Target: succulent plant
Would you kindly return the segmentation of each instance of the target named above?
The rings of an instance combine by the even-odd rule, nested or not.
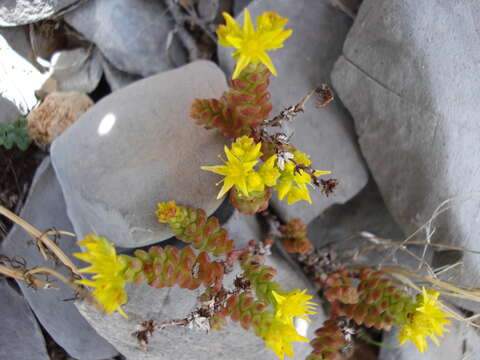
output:
[[[330,319],[324,322],[323,326],[315,331],[315,338],[310,341],[311,346],[313,347],[313,351],[305,360],[343,360],[344,358],[341,351],[347,344],[344,336],[342,332],[338,327],[334,319]]]
[[[272,194],[272,188],[267,188],[263,191],[251,192],[248,197],[245,196],[234,187],[229,193],[229,199],[231,204],[239,211],[246,214],[251,215],[255,213],[263,211],[267,208]]]
[[[224,274],[224,266],[219,262],[211,261],[207,253],[203,251],[197,256],[189,246],[179,250],[171,246],[167,246],[164,248],[157,246],[151,246],[148,251],[140,250],[136,250],[133,257],[129,257],[122,255],[126,260],[128,265],[128,269],[125,274],[126,279],[135,283],[140,283],[145,282],[152,286],[157,288],[177,286],[191,290],[197,289],[201,285],[207,286],[216,285],[220,285]]]
[[[217,217],[212,217],[208,218],[204,210],[181,206],[177,206],[174,202],[167,203],[158,203],[159,209],[156,213],[160,222],[169,223],[174,234],[179,240],[189,243],[196,249],[203,251],[210,252],[215,256],[226,254],[233,250],[234,245],[233,240],[228,238],[228,232],[220,227]]]
[[[290,253],[306,253],[311,250],[313,246],[307,236],[307,228],[305,224],[299,219],[292,219],[285,225],[280,226],[280,231],[283,235],[282,244],[285,249]]]
[[[410,296],[400,289],[392,284],[392,280],[385,278],[383,272],[365,268],[360,271],[359,276],[360,282],[356,290],[358,293],[358,301],[355,303],[340,303],[336,310],[339,315],[352,319],[359,325],[363,325],[381,330],[381,329],[389,331],[394,326],[401,326],[405,324],[409,315],[415,310],[415,306]]]
[[[8,150],[12,149],[15,144],[20,150],[25,151],[30,145],[32,141],[27,129],[27,120],[24,118],[20,118],[10,124],[6,124],[0,123],[0,146],[4,147]]]
[[[230,89],[224,93],[220,99],[196,99],[191,107],[190,116],[195,119],[197,124],[202,125],[208,129],[216,128],[225,136],[229,138],[234,138],[246,135],[250,135],[252,128],[257,128],[262,122],[268,118],[272,109],[272,105],[270,101],[270,94],[268,91],[270,71],[262,64],[254,65],[250,64],[241,73],[238,78],[232,80],[232,85]]]

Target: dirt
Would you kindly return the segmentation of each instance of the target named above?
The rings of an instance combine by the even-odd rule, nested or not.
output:
[[[33,177],[38,166],[47,154],[32,144],[25,152],[14,148],[10,150],[0,147],[0,205],[1,205],[16,213],[20,210],[27,194]],[[10,221],[4,218],[0,218],[0,243],[13,225]]]

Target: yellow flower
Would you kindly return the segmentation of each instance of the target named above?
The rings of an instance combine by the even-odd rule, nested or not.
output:
[[[415,311],[411,316],[408,323],[402,328],[399,334],[399,341],[401,345],[408,341],[410,341],[415,344],[420,352],[423,353],[427,348],[427,337],[430,337],[433,342],[438,345],[439,341],[435,335],[443,336],[443,332],[448,331],[443,326],[451,322],[446,318],[450,316],[441,309],[441,304],[438,300],[439,293],[435,291],[422,288],[422,294],[417,295],[417,307]]]
[[[265,345],[267,349],[272,349],[275,353],[279,359],[284,359],[285,355],[292,357],[294,356],[293,348],[291,343],[295,341],[308,342],[307,338],[298,334],[296,330],[293,326],[293,324],[286,324],[283,322],[274,319],[270,325],[261,334],[262,339],[265,341]]]
[[[256,18],[257,29],[254,28],[248,9],[245,8],[243,29],[238,22],[227,13],[222,13],[227,23],[217,28],[217,33],[220,45],[227,47],[233,47],[237,49],[231,54],[238,61],[232,79],[237,78],[243,69],[250,63],[255,64],[262,63],[275,75],[277,75],[276,69],[266,51],[273,50],[283,47],[283,42],[292,34],[292,30],[283,30],[289,19],[284,18],[273,12],[265,12]]]
[[[157,203],[158,209],[155,213],[156,213],[159,222],[162,223],[166,223],[173,217],[175,217],[177,208],[175,201],[168,201],[170,202],[165,202]]]
[[[267,161],[263,163],[259,169],[259,173],[263,180],[266,186],[274,186],[280,176],[280,172],[276,166],[276,161],[277,157],[276,155],[272,155]]]
[[[284,169],[281,173],[278,183],[275,187],[275,189],[278,193],[279,200],[283,200],[286,196],[287,202],[290,205],[300,200],[304,200],[311,204],[312,202],[307,184],[311,184],[311,177],[307,172],[300,169],[299,171],[295,171],[296,164],[310,166],[311,162],[307,154],[297,150],[293,152],[294,157],[293,158],[294,162],[289,160],[285,162]],[[332,172],[326,171],[315,170],[314,175],[319,176],[329,174]]]
[[[275,157],[272,157],[263,164],[258,171],[254,168],[262,154],[260,150],[261,143],[255,144],[252,138],[245,136],[237,138],[230,149],[225,146],[224,150],[226,154],[227,158],[225,165],[215,166],[202,166],[201,169],[209,171],[225,176],[223,180],[223,186],[216,199],[223,197],[234,185],[244,196],[248,197],[250,192],[263,191],[265,186],[273,186],[280,174],[278,170],[274,167],[275,163]]]
[[[252,138],[245,136],[236,139],[232,148],[232,153],[239,159],[244,162],[251,161],[256,161],[262,154],[260,150],[261,148],[261,143],[255,145]]]
[[[308,301],[314,298],[310,295],[306,294],[306,290],[300,291],[298,288],[292,291],[283,295],[275,291],[271,291],[276,302],[275,307],[275,317],[280,320],[288,324],[293,324],[293,318],[298,317],[309,321],[307,314],[316,314],[315,307],[317,306],[314,302]]]
[[[82,279],[75,282],[89,286],[94,288],[93,294],[99,302],[104,306],[105,310],[108,314],[118,311],[122,316],[127,317],[121,307],[127,300],[127,296],[125,290],[125,280],[123,276],[126,265],[117,255],[114,246],[105,238],[92,234],[86,236],[83,240],[76,243],[87,248],[87,252],[73,253],[74,256],[86,262],[91,263],[91,266],[81,269],[80,272],[85,273],[94,273],[91,280]]]

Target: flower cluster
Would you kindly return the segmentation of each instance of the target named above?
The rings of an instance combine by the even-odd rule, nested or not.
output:
[[[312,244],[307,236],[307,227],[300,218],[295,218],[288,221],[287,224],[279,226],[279,229],[282,235],[282,245],[288,253],[305,254],[312,250],[313,245]]]
[[[436,336],[443,336],[443,332],[448,331],[443,327],[451,322],[447,319],[448,314],[441,310],[441,304],[438,300],[439,293],[435,291],[422,288],[422,293],[417,296],[416,309],[414,313],[410,315],[409,320],[403,327],[399,334],[399,340],[400,344],[404,344],[406,341],[410,341],[415,344],[419,351],[423,353],[427,348],[427,338],[429,337],[437,346],[439,342]]]
[[[268,326],[264,326],[264,331],[260,331],[259,334],[265,342],[266,347],[273,350],[279,359],[283,359],[285,355],[292,357],[294,356],[291,342],[297,341],[308,342],[307,338],[297,333],[293,321],[295,317],[301,318],[309,321],[307,315],[316,314],[315,310],[316,304],[310,301],[313,297],[307,294],[305,290],[301,291],[298,289],[288,292],[281,290],[277,291],[273,290],[272,295],[274,302],[273,306],[274,310],[274,318],[266,322]]]
[[[293,324],[294,317],[298,317],[308,321],[310,321],[306,315],[316,313],[315,309],[317,305],[313,302],[309,301],[313,298],[313,296],[306,294],[306,290],[301,291],[296,289],[287,293],[272,291],[273,296],[276,302],[275,307],[275,317],[286,324]]]
[[[300,200],[304,200],[311,204],[312,202],[307,185],[311,185],[311,176],[305,171],[296,169],[298,165],[308,167],[312,164],[308,155],[296,149],[293,153],[293,159],[285,161],[284,168],[275,189],[278,193],[279,200],[283,200],[286,196],[287,203],[290,205]],[[315,176],[319,176],[329,174],[332,172],[326,171],[315,170],[313,174]]]
[[[287,324],[274,318],[265,329],[265,331],[259,333],[259,336],[264,340],[266,348],[273,350],[279,359],[284,359],[285,355],[289,357],[294,357],[292,342],[308,342],[308,339],[298,333],[292,324]]]
[[[94,273],[91,280],[83,279],[75,281],[80,284],[89,286],[94,288],[93,294],[96,298],[103,306],[108,314],[118,311],[122,316],[127,317],[121,307],[127,300],[125,289],[126,280],[124,274],[127,268],[126,263],[122,257],[117,255],[114,246],[105,238],[92,234],[86,236],[82,241],[78,241],[77,244],[86,247],[86,252],[72,254],[76,257],[92,265],[79,271],[85,273]]]
[[[284,199],[290,205],[302,200],[312,203],[308,187],[309,184],[320,185],[317,177],[331,172],[311,169],[309,156],[296,149],[286,138],[285,134],[280,132],[274,135],[269,134],[265,127],[272,126],[281,126],[280,122],[304,110],[301,105],[294,106],[282,111],[274,125],[268,119],[272,106],[268,90],[270,73],[276,75],[276,70],[267,52],[283,47],[284,41],[292,34],[292,30],[284,30],[288,20],[273,12],[265,12],[256,18],[256,29],[252,22],[249,10],[245,9],[243,27],[229,15],[223,13],[226,23],[217,29],[218,40],[220,45],[237,49],[232,53],[237,63],[232,78],[232,87],[218,99],[196,99],[191,107],[190,116],[208,129],[216,128],[227,137],[236,138],[231,149],[225,147],[226,156],[225,165],[215,166],[202,166],[203,170],[211,171],[224,176],[223,185],[217,198],[222,198],[231,188],[230,203],[242,213],[252,214],[266,209],[273,190],[277,191],[280,200]],[[262,155],[265,162],[256,168]]]
[[[397,286],[381,271],[365,267],[356,272],[344,268],[330,274],[320,285],[324,287],[324,293],[326,298],[331,304],[333,320],[339,317],[343,317],[355,323],[369,328],[373,327],[379,330],[390,331],[394,327],[400,328],[399,337],[400,346],[410,341],[423,353],[427,348],[427,339],[430,338],[437,346],[439,342],[437,336],[442,336],[446,330],[445,325],[450,323],[449,315],[442,310],[443,305],[438,301],[439,292],[422,288],[422,293],[413,298],[406,292]],[[337,337],[335,328],[324,328],[316,331],[317,337],[313,341],[314,350],[309,360],[337,359],[335,354],[339,355],[344,342],[338,342],[338,346],[330,356],[326,356],[326,351],[331,351],[329,335]]]
[[[277,270],[264,264],[262,258],[250,255],[242,257],[240,261],[241,266],[244,271],[243,276],[248,279],[259,300],[268,304],[274,309],[272,318],[264,319],[260,324],[256,334],[264,339],[267,348],[272,349],[280,359],[283,359],[285,354],[289,356],[293,356],[293,352],[291,342],[296,341],[308,341],[306,338],[298,334],[294,326],[294,318],[299,318],[308,320],[308,316],[316,313],[316,304],[310,300],[314,297],[306,294],[306,290],[295,289],[289,292],[282,289],[280,284],[273,280]]]
[[[273,186],[281,174],[275,166],[276,155],[273,155],[256,170],[254,167],[258,164],[261,154],[261,143],[255,144],[252,138],[244,136],[236,139],[230,150],[226,145],[224,149],[227,158],[225,165],[215,166],[201,166],[203,170],[211,171],[224,176],[223,182],[223,186],[217,197],[218,199],[224,196],[234,185],[245,197],[249,197],[252,192],[263,192],[266,186]]]
[[[231,55],[238,61],[232,79],[237,78],[243,69],[250,63],[255,64],[262,63],[275,75],[277,74],[276,70],[267,52],[267,51],[279,49],[283,46],[283,42],[292,34],[292,30],[283,30],[289,19],[284,18],[273,12],[265,12],[256,18],[257,29],[254,28],[248,9],[245,8],[243,29],[238,22],[227,13],[223,13],[227,25],[220,25],[217,31],[220,46],[233,47],[237,49]]]
[[[260,150],[262,145],[261,141],[255,144],[254,139],[244,136],[235,140],[230,149],[225,146],[225,153],[227,157],[225,165],[215,166],[203,166],[200,168],[225,176],[222,180],[223,185],[217,197],[220,198],[226,194],[230,189],[235,188],[245,197],[249,197],[253,194],[263,192],[266,187],[272,187],[277,190],[280,201],[286,197],[288,204],[292,204],[303,199],[311,204],[311,200],[307,184],[311,184],[312,179],[311,175],[301,169],[296,168],[297,165],[310,166],[310,161],[309,156],[296,149],[293,153],[293,158],[285,161],[281,163],[283,169],[281,169],[277,160],[277,155],[272,155],[255,170],[255,166],[259,163],[262,153]],[[316,170],[313,175],[318,176],[331,173],[329,171],[322,171]]]

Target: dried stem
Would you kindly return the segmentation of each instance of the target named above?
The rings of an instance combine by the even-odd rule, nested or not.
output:
[[[155,327],[159,329],[162,329],[173,326],[186,326],[191,320],[187,319],[189,318],[184,318],[184,319],[168,321],[169,322],[164,322],[160,324],[155,324]]]
[[[183,15],[175,0],[167,0],[166,3],[169,10],[176,24],[176,32],[181,40],[189,55],[189,61],[193,61],[201,58],[200,51],[198,48],[194,39],[187,30],[183,27],[184,19]]]
[[[0,274],[17,280],[22,281],[28,284],[36,289],[59,289],[50,283],[28,273],[20,269],[16,269],[0,264]]]
[[[273,126],[271,127],[281,126],[281,122],[285,120],[290,121],[298,115],[298,113],[303,113],[305,109],[305,105],[314,94],[318,94],[321,98],[319,102],[315,105],[318,107],[324,107],[333,100],[333,96],[327,84],[322,84],[317,87],[310,90],[296,105],[288,107],[281,111],[280,114],[276,115],[273,119],[265,121],[263,125],[266,126]]]
[[[480,303],[480,290],[469,290],[460,288],[446,282],[413,272],[409,270],[405,269],[389,267],[381,267],[381,271],[390,274],[399,274],[411,278],[422,280],[436,286],[441,293],[447,296],[455,297],[465,299],[471,300]]]
[[[25,277],[28,277],[35,274],[50,276],[52,276],[56,278],[68,286],[83,299],[84,299],[91,305],[95,306],[100,313],[105,311],[103,307],[95,298],[95,297],[82,286],[74,282],[62,274],[50,268],[46,267],[37,267],[29,270],[24,273]]]
[[[461,298],[471,300],[476,302],[480,301],[480,296],[475,295],[478,291],[476,292],[459,288],[445,282],[414,273],[408,270],[383,267],[380,269],[400,281],[404,284],[420,292],[420,288],[416,284],[411,281],[409,277],[423,280],[437,286],[440,293],[446,296]],[[442,308],[454,318],[459,321],[463,321],[476,328],[480,328],[480,326],[473,321],[479,317],[480,317],[480,313],[469,317],[465,317],[461,315],[451,307],[444,304],[442,304]],[[449,291],[441,290],[445,289]]]
[[[179,0],[178,4],[188,15],[184,15],[184,19],[199,26],[203,31],[213,42],[217,42],[216,36],[214,35],[215,25],[211,22],[217,17],[218,10],[212,13],[210,19],[203,19],[199,17],[193,9],[189,6],[187,6],[180,1]]]
[[[402,244],[409,245],[427,245],[431,247],[434,247],[442,249],[450,250],[454,250],[476,254],[480,254],[480,251],[476,250],[466,249],[466,248],[449,245],[440,244],[436,243],[429,243],[425,241],[420,241],[408,240],[410,241],[406,241],[402,242]]]
[[[66,267],[72,271],[72,273],[80,277],[82,276],[79,271],[75,265],[65,253],[56,245],[54,241],[47,236],[53,234],[58,234],[58,233],[70,236],[75,236],[74,234],[67,232],[56,232],[49,231],[45,232],[41,232],[33,226],[15,214],[4,207],[0,205],[0,213],[23,228],[33,239],[40,243],[39,249],[46,261],[49,258],[44,248],[45,247],[49,249]]]

